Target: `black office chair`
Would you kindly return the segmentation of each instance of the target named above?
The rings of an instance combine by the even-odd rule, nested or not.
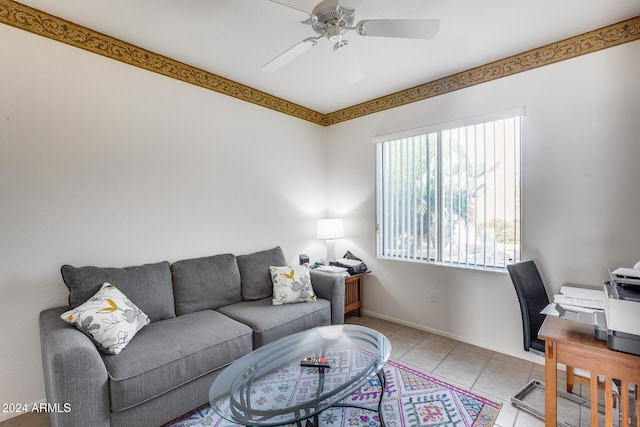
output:
[[[513,282],[521,309],[523,332],[523,344],[525,351],[544,356],[545,348],[545,341],[538,338],[538,332],[546,316],[540,313],[549,303],[549,299],[544,284],[534,261],[530,260],[508,265],[507,269]],[[544,388],[544,383],[537,380],[532,380],[511,399],[514,405],[544,419],[544,413],[523,401],[524,396],[535,387]],[[567,366],[567,392],[558,389],[558,396],[563,397],[582,405],[588,406],[589,402],[571,393],[574,380],[579,382],[588,384],[589,380],[582,377],[574,377],[573,367]],[[557,425],[565,425],[561,421]]]
[[[549,303],[549,299],[542,280],[534,261],[524,261],[514,264],[507,265],[507,269],[514,285],[520,306],[522,318],[523,330],[523,343],[525,351],[530,351],[544,356],[545,348],[545,342],[537,337],[540,328],[546,316],[540,313]]]

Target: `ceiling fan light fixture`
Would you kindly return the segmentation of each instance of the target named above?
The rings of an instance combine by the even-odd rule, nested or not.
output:
[[[349,41],[344,39],[340,38],[335,44],[333,48],[334,52],[335,52],[344,47],[349,45]]]
[[[329,40],[333,42],[336,41],[340,42],[342,35],[344,31],[343,30],[339,25],[333,24],[329,24],[326,29],[326,35]]]
[[[350,49],[342,49],[343,47],[348,46],[349,42],[346,40],[342,40],[334,46],[334,53],[337,59],[340,68],[345,78],[348,83],[355,83],[363,79],[364,75],[363,71],[358,61]]]

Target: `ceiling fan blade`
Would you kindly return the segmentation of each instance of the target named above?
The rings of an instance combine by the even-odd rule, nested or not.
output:
[[[347,82],[350,83],[354,83],[360,81],[364,76],[362,69],[359,62],[357,60],[349,50],[344,46],[334,50],[335,54],[338,60],[338,62]]]
[[[264,72],[274,72],[292,60],[305,52],[317,44],[317,38],[312,37],[302,41],[290,48],[262,66],[260,70]]]
[[[311,15],[311,13],[315,6],[318,0],[270,0],[271,2],[287,7],[297,10],[307,15]]]
[[[360,21],[357,25],[357,32],[362,36],[385,37],[390,37],[416,39],[430,39],[436,35],[440,27],[440,21],[436,19],[377,19],[375,20],[366,20]]]

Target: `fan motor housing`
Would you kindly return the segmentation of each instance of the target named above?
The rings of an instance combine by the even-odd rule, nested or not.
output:
[[[351,27],[355,19],[355,11],[353,10],[344,8],[340,6],[338,0],[324,0],[313,9],[312,13],[318,20],[314,22],[311,25],[315,32],[320,35],[326,34],[330,40],[338,39],[344,31],[344,27]]]

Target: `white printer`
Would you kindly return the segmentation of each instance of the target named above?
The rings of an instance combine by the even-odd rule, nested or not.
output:
[[[609,269],[611,282],[604,281],[604,320],[601,316],[597,316],[594,328],[594,335],[601,340],[606,340],[609,348],[640,356],[640,270],[627,268]]]

